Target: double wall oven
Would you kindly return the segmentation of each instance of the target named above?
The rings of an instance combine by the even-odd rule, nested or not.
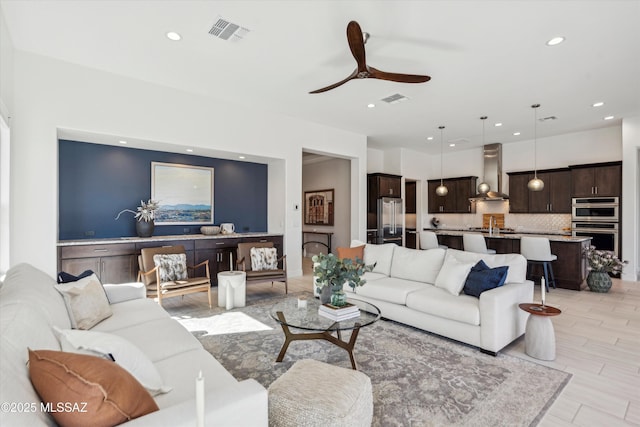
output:
[[[591,244],[598,249],[612,251],[618,257],[619,239],[619,197],[591,197],[589,198],[572,198],[572,236],[579,236],[592,237]]]

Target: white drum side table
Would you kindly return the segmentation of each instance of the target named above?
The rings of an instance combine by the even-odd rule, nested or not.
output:
[[[237,307],[245,307],[246,303],[246,273],[243,271],[226,271],[217,273],[218,285],[218,307],[224,307],[228,310]]]
[[[525,334],[525,353],[530,356],[537,359],[550,361],[555,360],[556,354],[555,332],[550,317],[562,314],[558,308],[532,303],[519,304],[519,308],[531,314],[527,320]]]

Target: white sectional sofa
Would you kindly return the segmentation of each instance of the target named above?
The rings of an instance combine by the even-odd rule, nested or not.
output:
[[[533,283],[526,279],[527,260],[519,254],[502,254],[494,255],[466,252],[450,249],[415,250],[393,244],[375,245],[367,244],[364,249],[364,261],[366,265],[376,264],[373,271],[365,273],[366,284],[353,290],[345,284],[344,289],[350,299],[370,302],[379,308],[383,317],[478,347],[483,351],[493,355],[524,333],[527,314],[518,308],[518,303],[533,302]],[[479,298],[462,293],[455,295],[435,284],[441,270],[452,265],[475,263],[482,259],[488,267],[509,266],[505,285],[481,293]],[[352,247],[364,243],[352,242]]]
[[[205,425],[232,426],[266,426],[268,422],[268,394],[266,389],[253,380],[238,381],[213,357],[204,349],[197,339],[155,302],[145,297],[145,290],[142,284],[104,285],[113,315],[95,325],[91,330],[104,332],[121,337],[135,344],[153,363],[166,386],[172,390],[154,397],[159,410],[127,422],[123,426],[188,426],[196,426],[195,380],[201,370],[205,380]],[[50,414],[41,410],[40,399],[31,382],[27,363],[29,350],[62,350],[52,328],[69,329],[71,324],[63,298],[54,288],[55,280],[41,271],[27,264],[21,264],[9,270],[0,288],[0,400],[4,405],[0,414],[0,426],[45,426],[56,425]]]

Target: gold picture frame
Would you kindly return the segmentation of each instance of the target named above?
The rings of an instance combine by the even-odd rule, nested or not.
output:
[[[304,225],[326,225],[330,226],[334,225],[334,189],[323,189],[325,190],[307,191],[304,194],[305,198],[304,213]]]

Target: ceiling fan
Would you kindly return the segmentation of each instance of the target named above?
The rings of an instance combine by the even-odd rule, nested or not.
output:
[[[350,21],[347,27],[347,37],[349,46],[354,57],[357,63],[357,68],[348,77],[341,81],[326,87],[309,92],[311,94],[326,92],[342,85],[352,79],[360,79],[371,78],[406,83],[422,83],[431,80],[430,76],[393,73],[382,71],[366,65],[365,48],[365,44],[369,35],[368,33],[363,33],[359,24],[355,21]]]

